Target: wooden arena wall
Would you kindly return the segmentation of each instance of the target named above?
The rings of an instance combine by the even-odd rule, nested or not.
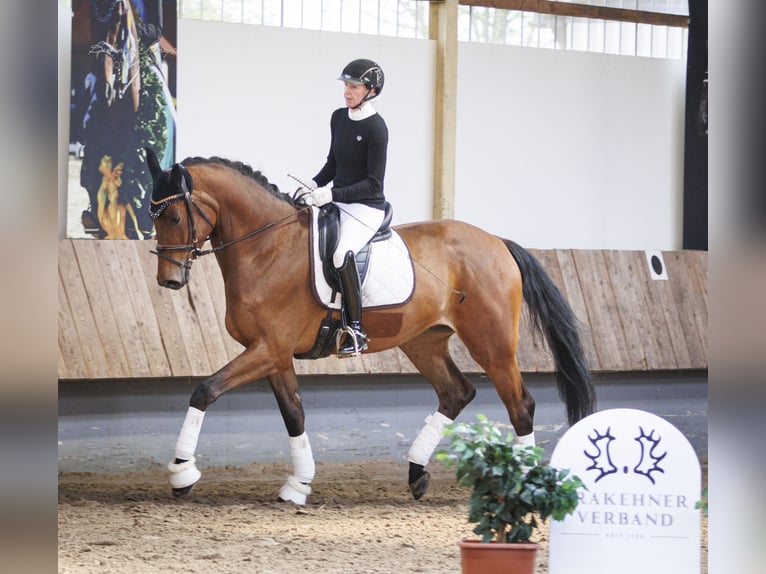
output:
[[[122,379],[207,376],[241,352],[241,346],[226,333],[224,322],[225,305],[221,275],[214,257],[205,257],[194,263],[189,287],[175,292],[156,285],[156,257],[149,252],[154,242],[132,241],[64,240],[59,242],[59,276],[58,379]],[[583,343],[592,371],[639,371],[707,369],[707,251],[663,251],[667,280],[653,280],[643,251],[581,250],[533,250],[584,325]],[[398,348],[386,352],[349,359],[330,358],[295,362],[297,374],[413,373],[417,371]],[[530,336],[526,317],[522,319],[519,363],[523,372],[553,372],[553,362],[544,344]],[[466,373],[482,372],[455,336],[452,344],[457,365]]]

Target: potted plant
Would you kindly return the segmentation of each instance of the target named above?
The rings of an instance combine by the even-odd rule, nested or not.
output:
[[[538,446],[524,446],[515,444],[512,432],[504,433],[481,413],[476,424],[457,423],[446,426],[445,434],[450,440],[449,449],[438,451],[436,458],[447,466],[455,466],[458,483],[471,488],[468,521],[477,524],[473,530],[482,540],[460,540],[462,570],[464,574],[503,572],[534,573],[538,543],[531,540],[534,533],[549,517],[559,521],[574,512],[579,500],[578,489],[586,487],[578,477],[569,475],[569,471],[541,463],[543,449]]]

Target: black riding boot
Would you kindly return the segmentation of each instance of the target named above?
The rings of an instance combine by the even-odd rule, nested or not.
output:
[[[361,301],[361,285],[353,253],[349,251],[346,255],[342,266],[337,269],[341,291],[343,306],[343,313],[345,321],[345,327],[352,332],[346,331],[341,342],[338,346],[338,356],[343,357],[354,356],[367,348],[367,337],[361,325],[362,306]]]

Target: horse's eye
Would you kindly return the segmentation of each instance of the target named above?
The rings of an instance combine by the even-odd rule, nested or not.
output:
[[[168,217],[168,222],[172,225],[178,225],[180,221],[180,216],[176,215],[172,215]]]

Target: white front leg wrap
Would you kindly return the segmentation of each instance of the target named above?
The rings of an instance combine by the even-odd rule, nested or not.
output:
[[[420,432],[412,444],[407,456],[409,461],[425,467],[428,463],[434,451],[443,437],[444,428],[447,424],[451,424],[453,420],[438,412],[425,418],[426,424]]]
[[[534,431],[524,436],[516,436],[515,442],[522,446],[535,446],[536,444],[535,439],[535,435]]]
[[[291,455],[293,470],[293,475],[300,483],[310,483],[313,479],[315,475],[315,463],[308,436],[305,432],[297,437],[289,437]]]
[[[205,413],[193,407],[189,407],[175,447],[175,459],[168,462],[168,469],[171,473],[170,481],[172,488],[177,489],[186,488],[196,483],[201,478],[201,473],[196,467],[194,454],[196,450],[198,439]],[[175,463],[176,459],[181,459],[182,463]]]
[[[309,484],[313,479],[315,475],[315,464],[308,436],[305,432],[297,437],[289,437],[289,440],[293,470],[293,474],[288,477],[287,481],[282,487],[279,494],[279,498],[284,501],[289,501],[302,506],[306,504],[307,497],[311,492],[311,488]]]
[[[534,431],[526,435],[520,436],[517,435],[515,439],[516,444],[523,446],[536,446]],[[532,467],[522,466],[523,471],[525,472],[529,471]]]
[[[193,407],[189,407],[180,433],[175,448],[175,457],[182,460],[188,460],[194,457],[205,412]]]

